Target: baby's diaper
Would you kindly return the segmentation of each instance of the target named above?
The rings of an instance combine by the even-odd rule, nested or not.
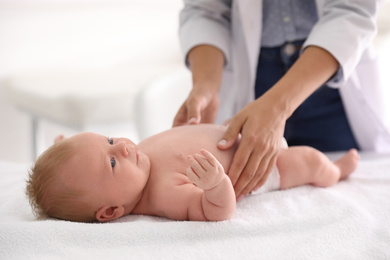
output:
[[[279,172],[276,166],[271,170],[271,171],[265,183],[256,191],[253,191],[249,194],[254,195],[261,194],[267,192],[278,190],[279,190],[280,186],[280,177]]]
[[[276,166],[271,170],[271,172],[266,181],[257,191],[253,191],[249,194],[254,195],[255,195],[271,191],[279,190],[280,186],[280,175],[278,170]],[[282,142],[281,147],[284,148],[288,148],[288,146],[287,142],[285,138],[282,138]]]

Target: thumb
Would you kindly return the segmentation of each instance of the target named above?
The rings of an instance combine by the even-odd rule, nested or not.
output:
[[[219,149],[224,150],[229,149],[235,142],[241,130],[242,125],[233,119],[229,125],[223,136],[218,143],[217,146]]]

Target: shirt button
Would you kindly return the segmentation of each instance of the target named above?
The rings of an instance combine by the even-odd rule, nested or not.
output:
[[[296,49],[294,45],[295,44],[289,43],[287,43],[284,47],[284,53],[289,56],[293,55],[294,54]]]
[[[287,23],[287,22],[291,22],[289,21],[291,20],[289,16],[285,16],[283,19],[283,21]]]

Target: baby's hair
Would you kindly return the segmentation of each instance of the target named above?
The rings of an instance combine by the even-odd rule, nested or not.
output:
[[[39,156],[29,172],[29,177],[27,181],[26,191],[33,213],[39,218],[49,217],[80,222],[91,222],[96,220],[94,210],[80,199],[82,196],[82,191],[69,187],[61,183],[58,176],[66,162],[75,154],[77,149],[75,144],[64,139],[55,143]]]

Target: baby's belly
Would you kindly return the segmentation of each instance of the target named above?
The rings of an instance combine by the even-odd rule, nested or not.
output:
[[[226,171],[229,169],[237,144],[236,144],[230,149],[223,151],[217,148],[217,143],[222,137],[227,127],[216,125],[203,125],[196,125],[177,127],[148,138],[143,141],[138,145],[139,149],[149,155],[152,163],[159,167],[167,166],[171,169],[174,169],[181,172],[185,172],[185,170],[188,166],[188,155],[199,154],[201,149],[205,149],[212,153],[222,165]]]

